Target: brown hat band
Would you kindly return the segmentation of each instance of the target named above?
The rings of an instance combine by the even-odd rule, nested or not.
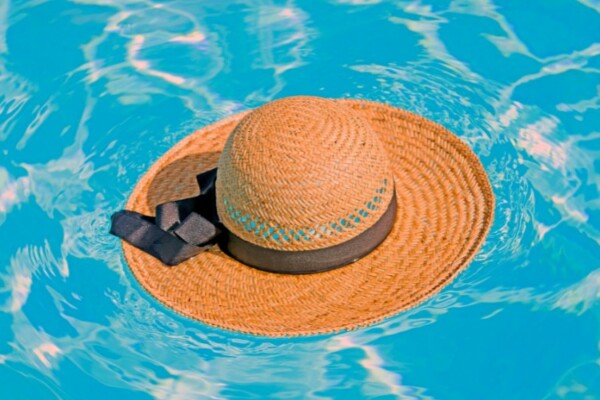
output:
[[[356,261],[368,254],[384,240],[392,229],[396,213],[396,200],[395,192],[387,209],[375,224],[355,237],[337,245],[313,250],[295,251],[285,251],[272,249],[259,246],[244,240],[229,231],[224,235],[224,239],[220,246],[222,250],[242,263],[265,271],[292,274],[302,274],[327,271],[347,265]]]
[[[297,251],[286,251],[271,249],[259,246],[244,240],[229,231],[220,223],[216,210],[216,197],[215,192],[216,168],[196,176],[201,190],[200,196],[162,204],[156,207],[156,217],[152,218],[132,211],[122,210],[113,215],[110,233],[121,238],[141,250],[155,257],[167,265],[176,265],[208,249],[218,242],[222,250],[234,258],[247,265],[271,272],[294,274],[301,274],[327,271],[352,263],[368,254],[384,240],[392,229],[396,213],[396,197],[394,193],[387,209],[375,224],[355,237],[344,242],[330,247],[313,250]]]

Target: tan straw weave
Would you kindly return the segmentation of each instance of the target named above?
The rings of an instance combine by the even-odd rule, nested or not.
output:
[[[355,263],[326,272],[302,275],[270,273],[246,266],[226,255],[217,246],[174,267],[166,267],[156,259],[123,241],[126,261],[140,284],[162,303],[182,314],[210,325],[241,332],[270,336],[293,336],[336,332],[372,324],[416,305],[438,292],[469,264],[486,237],[493,219],[494,199],[489,181],[480,162],[467,145],[443,127],[424,118],[387,105],[359,100],[328,100],[311,97],[296,97],[273,102],[254,111],[238,114],[195,132],[181,141],[160,158],[138,182],[127,204],[127,209],[151,216],[157,204],[198,195],[195,175],[218,166],[217,199],[219,214],[228,229],[249,242],[280,250],[298,250],[322,248],[343,242],[372,225],[386,208],[395,186],[397,202],[396,220],[391,233],[375,250]]]
[[[289,251],[309,250],[333,246],[356,236],[377,222],[387,208],[392,197],[393,176],[383,145],[365,118],[341,103],[316,97],[292,97],[266,104],[243,118],[225,145],[219,164],[217,186],[217,200],[218,212],[224,225],[237,236],[263,247]]]

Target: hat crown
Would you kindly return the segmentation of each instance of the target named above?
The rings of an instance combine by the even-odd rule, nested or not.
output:
[[[382,144],[368,122],[354,110],[335,100],[304,96],[286,98],[274,101],[254,110],[242,119],[228,139],[219,162],[217,181],[217,209],[222,222],[232,233],[251,243],[272,249],[296,251],[329,247],[351,239],[371,227],[387,209],[393,193],[393,180],[388,160]]]

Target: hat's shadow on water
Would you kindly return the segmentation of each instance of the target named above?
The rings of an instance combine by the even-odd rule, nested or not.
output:
[[[217,166],[221,152],[204,152],[185,156],[167,164],[161,169],[158,172],[149,184],[145,197],[146,206],[150,212],[154,212],[155,207],[162,203],[199,195],[199,188],[196,180],[196,176]],[[178,198],[172,198],[173,193],[177,193]]]

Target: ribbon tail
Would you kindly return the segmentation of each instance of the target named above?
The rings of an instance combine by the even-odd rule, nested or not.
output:
[[[215,225],[220,225],[220,219],[217,212],[216,201],[216,182],[217,170],[216,168],[200,174],[196,177],[201,193],[196,199],[196,206],[198,210],[202,210],[202,216]]]
[[[204,246],[198,246],[187,243],[179,237],[161,229],[143,215],[131,211],[123,210],[116,213],[112,216],[112,224],[110,233],[124,240],[139,249],[149,254],[158,259],[168,266],[174,266],[210,248],[212,244]]]
[[[209,191],[214,189],[215,187],[217,172],[217,168],[213,169],[197,175],[196,179],[199,187],[200,187],[200,196],[207,194]]]

